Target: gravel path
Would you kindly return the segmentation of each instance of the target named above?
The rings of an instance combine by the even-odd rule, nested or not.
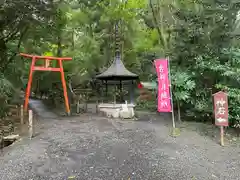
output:
[[[238,148],[230,147],[221,148],[218,144],[209,139],[190,131],[182,132],[180,137],[175,138],[169,137],[169,129],[161,120],[143,121],[118,121],[96,116],[82,115],[80,117],[64,118],[60,118],[43,108],[39,102],[32,102],[38,110],[40,116],[37,129],[37,136],[30,140],[24,138],[20,141],[5,149],[0,158],[0,180],[63,180],[67,179],[88,180],[209,180],[213,180],[217,179],[224,180],[235,180],[240,179],[240,152]]]

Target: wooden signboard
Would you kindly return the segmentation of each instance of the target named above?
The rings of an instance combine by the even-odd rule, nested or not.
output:
[[[228,101],[227,94],[225,92],[219,91],[213,95],[214,101],[214,106],[215,124],[216,126],[220,126],[221,132],[221,145],[224,146],[224,127],[228,126],[229,125],[228,118]]]
[[[229,125],[228,120],[228,103],[227,94],[221,91],[219,92],[218,92],[213,95],[214,99],[214,109],[215,121],[215,125],[220,126],[227,126]]]

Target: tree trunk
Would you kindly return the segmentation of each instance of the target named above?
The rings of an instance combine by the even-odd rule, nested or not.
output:
[[[158,19],[161,18],[162,21],[162,17],[161,16],[159,17],[157,17],[157,14],[156,14],[154,6],[152,0],[149,1],[151,2],[149,2],[153,17],[153,21],[158,33],[159,37],[159,42],[164,48],[165,50],[166,46],[164,36],[162,27],[160,27],[164,25],[161,24],[159,26]]]
[[[178,121],[181,122],[182,122],[181,119],[181,113],[180,104],[179,100],[177,100],[177,104],[178,112]]]
[[[72,50],[74,50],[75,46],[75,33],[73,29],[72,34]]]
[[[62,56],[62,41],[61,34],[63,33],[60,32],[58,36],[57,43],[57,56],[60,57]]]
[[[7,52],[7,48],[6,43],[4,40],[5,39],[0,39],[0,71],[3,72],[4,64],[5,64],[7,60],[7,55],[6,57]]]
[[[7,69],[7,67],[14,59],[19,52],[19,50],[21,46],[21,45],[26,33],[27,33],[29,27],[27,25],[20,33],[19,39],[18,42],[17,47],[14,54],[12,56],[8,57],[7,54],[8,49],[7,48],[7,41],[3,40],[5,39],[0,39],[0,72],[4,73],[3,72]]]

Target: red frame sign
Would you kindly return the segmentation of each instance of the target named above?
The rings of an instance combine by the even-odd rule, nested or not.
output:
[[[32,81],[33,77],[33,72],[36,71],[45,71],[60,72],[63,89],[64,97],[65,101],[65,105],[67,113],[70,114],[70,109],[67,92],[67,88],[65,79],[64,74],[63,62],[61,61],[72,60],[72,58],[68,57],[54,57],[42,56],[32,55],[28,54],[20,53],[20,55],[26,58],[31,58],[32,60],[30,68],[28,83],[26,91],[24,107],[24,110],[27,111],[28,107],[29,99],[31,88]],[[45,66],[37,66],[35,65],[37,60],[41,60],[40,59],[44,60],[44,62]],[[59,67],[51,67],[50,61],[55,61],[53,60],[58,61],[58,63]]]
[[[215,125],[220,126],[227,126],[229,125],[228,118],[228,101],[227,94],[221,91],[218,92],[213,95],[214,99],[214,107],[215,121]]]

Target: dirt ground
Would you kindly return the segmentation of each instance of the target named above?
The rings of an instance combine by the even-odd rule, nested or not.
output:
[[[153,116],[151,115],[143,117],[138,121],[125,121],[110,119],[92,114],[83,114],[79,116],[71,117],[60,117],[53,113],[38,101],[31,101],[31,105],[35,109],[39,116],[36,126],[36,136],[31,140],[25,138],[9,147],[5,148],[0,157],[0,179],[7,180],[63,180],[67,179],[88,180],[194,180],[212,180],[216,179],[223,180],[235,180],[240,179],[240,151],[238,141],[229,139],[225,148],[218,145],[217,129],[215,129],[209,134],[204,134],[197,130],[205,127],[197,127],[196,124],[182,124],[180,128],[182,133],[176,138],[169,136],[171,123],[167,117],[163,116]],[[211,131],[206,129],[207,132]]]

